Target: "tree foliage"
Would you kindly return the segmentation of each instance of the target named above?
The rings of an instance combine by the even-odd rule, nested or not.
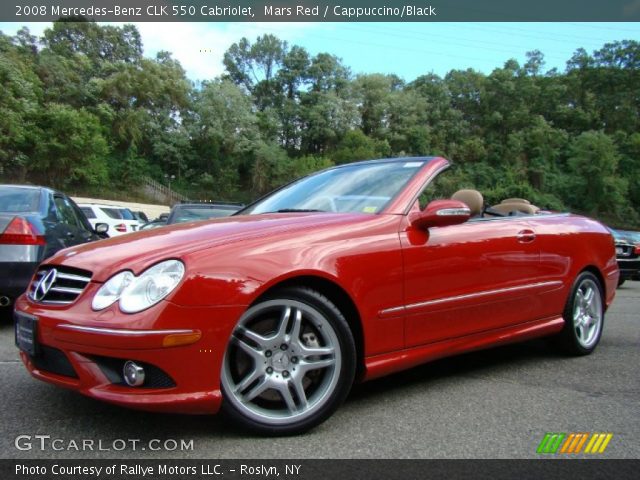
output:
[[[640,218],[640,43],[631,39],[610,43],[591,53],[579,48],[569,60],[564,71],[545,70],[544,55],[538,50],[528,53],[523,65],[511,59],[488,75],[471,69],[454,70],[442,77],[428,72],[409,83],[391,74],[353,74],[340,58],[325,52],[314,54],[268,34],[251,41],[244,37],[229,47],[224,56],[225,76],[193,84],[170,52],[159,52],[154,59],[143,56],[143,42],[135,26],[103,26],[78,17],[57,21],[38,40],[25,27],[12,37],[0,34],[0,175],[6,180],[41,182],[60,188],[79,189],[103,188],[134,189],[142,175],[152,175],[162,182],[165,175],[175,175],[174,187],[195,198],[223,198],[247,201],[291,179],[323,167],[363,159],[391,156],[444,155],[457,165],[450,181],[480,189],[489,201],[525,196],[543,207],[583,212],[620,224],[636,224]]]

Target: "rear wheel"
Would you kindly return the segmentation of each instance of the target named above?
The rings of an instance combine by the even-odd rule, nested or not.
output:
[[[604,320],[604,309],[603,292],[600,282],[596,276],[589,272],[582,272],[576,279],[573,286],[564,311],[565,326],[560,335],[561,344],[566,352],[576,355],[585,355],[591,353],[596,347],[601,337]]]
[[[253,431],[269,434],[294,434],[303,432],[321,423],[333,413],[349,392],[355,373],[355,349],[353,337],[346,321],[341,313],[330,300],[313,290],[305,288],[287,288],[274,294],[248,309],[239,321],[231,336],[224,359],[221,382],[224,399],[223,407],[230,416]]]

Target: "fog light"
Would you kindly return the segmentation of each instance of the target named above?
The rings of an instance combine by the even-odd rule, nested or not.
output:
[[[123,370],[123,374],[125,381],[129,386],[136,387],[141,386],[144,382],[145,376],[144,368],[132,361],[127,361],[124,365]]]

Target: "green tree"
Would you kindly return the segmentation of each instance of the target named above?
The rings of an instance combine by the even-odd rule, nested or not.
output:
[[[131,63],[138,63],[142,58],[142,43],[140,35],[136,27],[130,24],[121,27],[108,25],[102,26],[83,17],[68,17],[55,21],[50,29],[45,30],[43,41],[46,46],[58,55],[69,57],[75,54],[81,54],[90,59],[95,69],[99,70],[104,63],[116,63],[120,62]]]
[[[39,140],[34,150],[31,172],[32,177],[48,185],[63,189],[79,185],[97,186],[106,184],[108,172],[107,166],[108,144],[102,134],[102,129],[99,121],[95,116],[83,109],[78,110],[65,105],[50,104],[42,111],[38,120]]]
[[[381,139],[386,137],[388,130],[388,121],[390,104],[392,92],[399,91],[403,85],[402,81],[394,75],[368,74],[357,76],[355,80],[354,91],[358,105],[361,118],[361,129],[365,135]]]
[[[280,82],[277,81],[276,77],[287,55],[288,47],[287,43],[270,34],[266,34],[258,37],[253,44],[243,37],[238,43],[234,43],[224,54],[223,63],[227,71],[228,78],[238,85],[242,86],[253,95],[258,109],[263,110],[274,105],[280,97]]]
[[[367,136],[360,130],[353,130],[346,133],[342,140],[341,140],[332,156],[333,159],[336,164],[348,163],[354,161],[387,157],[390,153],[390,146],[386,141],[382,140],[373,139]]]
[[[41,81],[35,73],[31,55],[15,47],[10,38],[0,33],[0,176],[4,176],[16,178],[22,182],[30,168],[30,161],[34,146],[38,143],[39,138],[34,130],[38,122],[38,117],[43,94]]]
[[[626,203],[627,187],[627,182],[616,174],[620,156],[611,138],[602,132],[589,131],[583,133],[574,139],[570,147],[568,162],[569,171],[573,179],[571,191],[565,193],[566,197],[574,207],[589,214],[607,214],[620,217]]]

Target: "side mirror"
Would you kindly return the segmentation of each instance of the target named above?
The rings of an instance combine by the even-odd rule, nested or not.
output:
[[[434,200],[427,205],[424,210],[410,214],[409,220],[412,226],[419,229],[426,229],[432,227],[439,227],[464,223],[470,218],[470,209],[465,203],[455,200]]]
[[[96,233],[101,235],[106,234],[109,228],[109,225],[106,223],[97,223],[95,226],[94,230]]]

